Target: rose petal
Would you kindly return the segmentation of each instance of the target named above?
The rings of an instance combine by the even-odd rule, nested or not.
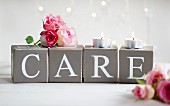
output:
[[[147,94],[148,92],[146,99],[152,99],[154,97],[155,91],[153,87],[149,85],[146,85],[145,87],[147,90]]]

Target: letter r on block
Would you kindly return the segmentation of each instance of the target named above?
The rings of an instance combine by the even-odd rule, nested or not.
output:
[[[109,59],[105,56],[101,55],[92,55],[93,58],[94,56],[94,76],[91,77],[96,78],[101,78],[101,75],[100,77],[98,72],[100,71],[98,69],[100,68],[103,72],[108,78],[113,78],[113,76],[109,75],[109,74],[105,68],[109,63]],[[103,58],[105,60],[103,65],[99,66],[98,62],[99,60],[99,58]]]

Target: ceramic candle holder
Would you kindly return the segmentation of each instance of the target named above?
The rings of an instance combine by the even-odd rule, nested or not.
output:
[[[97,37],[93,39],[93,47],[100,48],[110,48],[112,43],[112,40],[111,39],[99,38],[98,39]]]
[[[140,40],[132,38],[133,39],[126,39],[125,42],[125,48],[132,49],[142,49],[143,47],[143,40]]]

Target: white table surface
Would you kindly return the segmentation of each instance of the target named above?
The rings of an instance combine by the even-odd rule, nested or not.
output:
[[[13,83],[9,73],[10,71],[10,66],[8,65],[4,65],[0,64],[0,106],[53,106],[120,106],[124,105],[129,106],[146,106],[144,105],[151,106],[169,106],[169,105],[161,103],[161,102],[153,100],[148,100],[144,101],[140,100],[136,100],[130,91],[137,85],[133,84],[124,84],[102,83],[19,83],[15,84]]]

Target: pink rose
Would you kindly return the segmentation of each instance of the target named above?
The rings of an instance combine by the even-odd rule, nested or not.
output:
[[[41,35],[40,40],[42,45],[48,47],[52,47],[56,45],[54,44],[56,44],[58,40],[58,36],[56,32],[52,30],[47,30],[49,31],[43,31],[39,34]]]
[[[165,77],[163,73],[159,70],[153,70],[155,69],[152,70],[149,72],[148,73],[145,77],[146,83],[147,84],[154,86],[156,86],[156,84],[160,81],[165,79]]]
[[[44,21],[44,25],[43,26],[45,30],[55,30],[55,31],[59,29],[59,28],[65,24],[65,23],[61,18],[60,16],[57,16],[50,14],[48,15],[47,15]]]
[[[57,33],[58,33],[59,37],[60,35],[59,41],[63,41],[61,42],[57,43],[61,46],[65,46],[72,45],[77,46],[78,41],[77,40],[76,33],[75,29],[71,27],[64,26],[60,28]]]
[[[164,80],[162,81],[157,84],[156,91],[161,100],[165,102],[165,103],[169,103],[170,105],[170,81],[168,80]]]
[[[152,86],[148,85],[145,85],[147,86],[143,86],[145,87],[143,88],[139,86],[136,86],[132,91],[134,95],[137,99],[152,99],[154,95],[155,92]]]
[[[140,96],[143,94],[141,92],[142,88],[138,86],[136,86],[132,91],[132,92],[137,99],[139,99],[143,96]]]

